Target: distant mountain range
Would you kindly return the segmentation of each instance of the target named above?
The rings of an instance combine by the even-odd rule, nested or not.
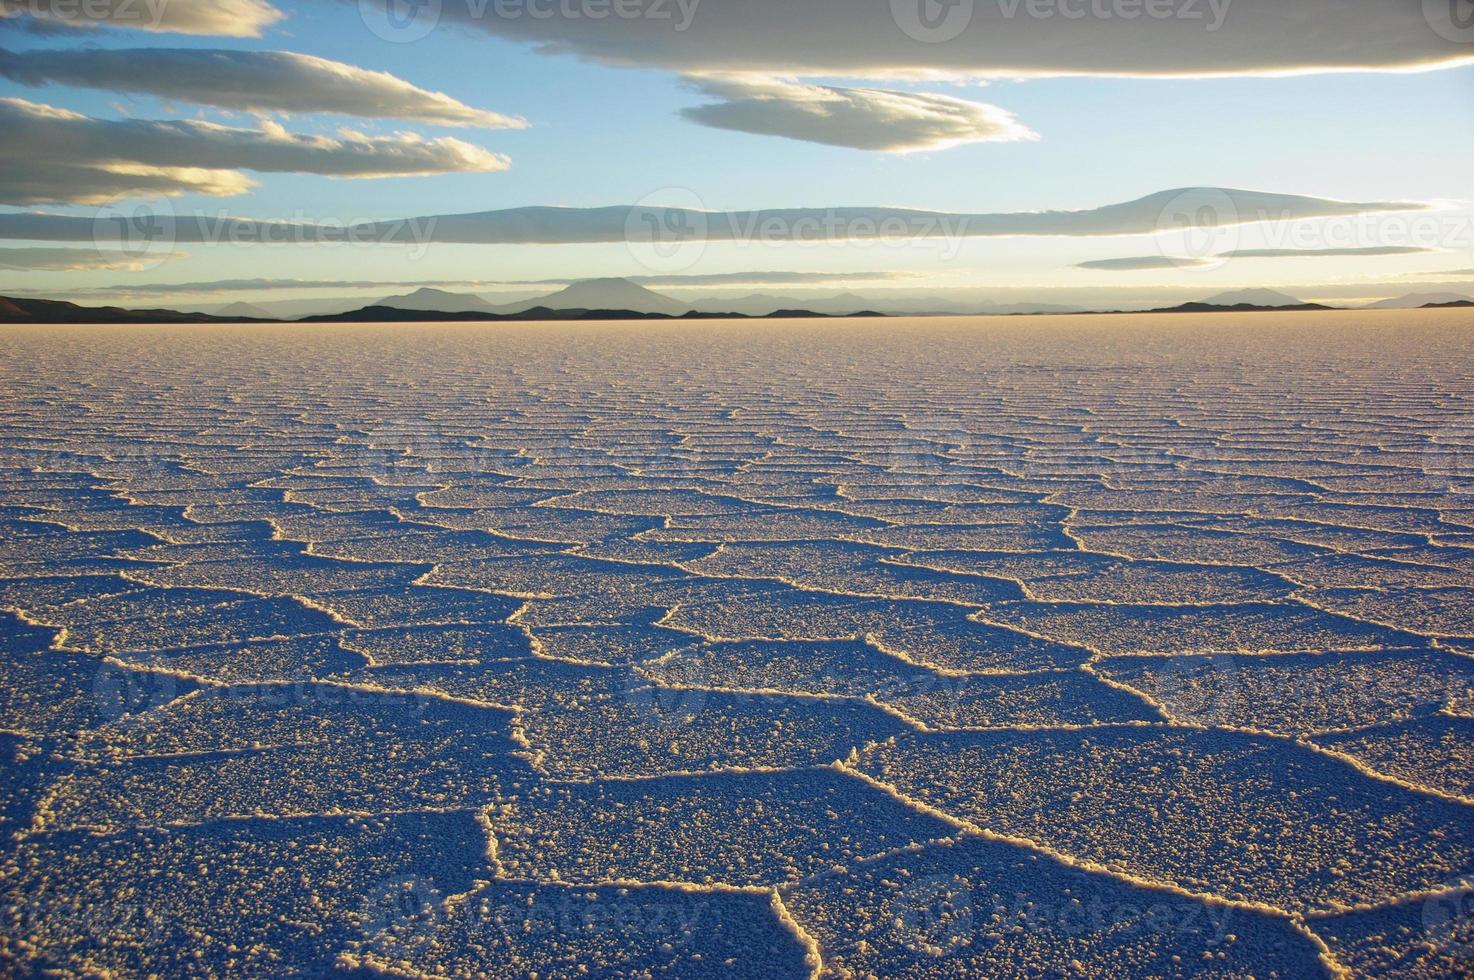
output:
[[[853,292],[830,297],[801,299],[768,294],[702,299],[686,303],[623,278],[603,278],[575,282],[549,295],[500,305],[475,294],[425,288],[360,307],[304,316],[285,316],[270,309],[280,304],[233,303],[208,313],[157,309],[136,310],[117,307],[86,307],[65,301],[0,297],[0,322],[70,323],[351,322],[429,322],[438,320],[533,321],[540,320],[765,318],[871,316],[1020,315],[1104,312],[1189,313],[1326,310],[1338,308],[1304,301],[1292,295],[1269,289],[1248,289],[1220,293],[1199,301],[1144,311],[1094,311],[1047,304],[1019,303],[984,308],[892,309]],[[1453,293],[1423,293],[1385,300],[1357,308],[1388,310],[1397,309],[1474,307],[1474,298]]]
[[[1466,295],[1451,293],[1415,293],[1370,304],[1363,308],[1372,309],[1401,309],[1448,306],[1474,303],[1474,299]]]
[[[240,319],[226,316],[215,316],[199,313],[188,313],[167,309],[128,309],[116,307],[87,307],[64,301],[0,296],[0,322],[67,323],[214,323],[234,322]]]

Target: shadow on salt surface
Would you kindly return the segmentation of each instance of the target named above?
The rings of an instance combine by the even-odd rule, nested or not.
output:
[[[1063,725],[1162,720],[1162,715],[1140,698],[1104,684],[1082,671],[1057,671],[1019,676],[940,674],[893,656],[867,642],[741,641],[690,645],[638,666],[641,671],[666,685],[869,698],[902,711],[907,717],[934,728],[1016,725]]]
[[[859,538],[888,526],[880,520],[827,511],[774,508],[736,515],[669,517],[664,528],[647,532],[646,536],[655,540],[674,542],[708,542],[714,544],[732,541],[747,543]]]
[[[1315,602],[1320,590],[1420,588],[1434,586],[1458,586],[1470,582],[1471,570],[1414,563],[1415,554],[1409,553],[1405,560],[1356,554],[1329,554],[1272,566],[1275,572],[1311,590],[1306,595]]]
[[[1308,521],[1396,533],[1436,534],[1457,533],[1468,528],[1444,520],[1438,510],[1432,507],[1384,506],[1307,500],[1293,503],[1261,502],[1254,507],[1254,515]]]
[[[648,684],[557,712],[531,713],[520,719],[539,768],[551,777],[589,780],[603,777],[648,776],[729,768],[776,768],[823,765],[850,757],[854,749],[908,730],[902,722],[878,708],[861,703],[711,692],[700,689],[665,689]]]
[[[707,576],[781,580],[797,586],[840,594],[941,599],[977,606],[993,602],[1024,597],[1016,583],[970,574],[956,574],[886,561],[902,553],[863,544],[819,541],[754,544],[727,544],[705,557],[683,564],[692,571]]]
[[[1346,763],[1287,740],[1225,732],[1131,727],[1072,731],[950,733],[899,738],[862,753],[857,768],[912,798],[989,830],[1030,840],[1081,859],[1201,893],[1303,911],[1369,902],[1434,885],[1448,875],[1474,869],[1474,809],[1372,778]]]
[[[145,587],[115,574],[96,574],[92,575],[44,575],[36,577],[0,579],[0,608],[31,613],[40,618],[55,614],[59,608],[77,602],[146,591]]]
[[[1096,673],[1147,694],[1175,720],[1186,724],[1246,728],[1288,735],[1354,729],[1383,722],[1430,715],[1452,705],[1474,705],[1474,661],[1435,650],[1393,651],[1338,654],[1124,656],[1104,658],[1093,665]]]
[[[1089,553],[1068,551],[1025,554],[958,552],[908,555],[898,561],[938,570],[989,575],[1021,581],[1032,599],[1043,601],[1149,602],[1155,604],[1190,604],[1248,602],[1279,599],[1290,595],[1295,587],[1271,573],[1252,568],[1134,561]]]
[[[752,639],[789,640],[852,640],[871,636],[882,649],[924,666],[950,670],[1037,670],[1080,666],[1089,656],[1086,650],[1065,646],[970,618],[968,609],[943,603],[861,598],[777,587],[750,591],[741,597],[682,603],[661,623],[714,641]]]
[[[29,826],[34,818],[36,805],[57,773],[66,769],[67,764],[58,759],[45,743],[13,732],[0,731],[0,834],[8,841]],[[0,950],[3,950],[3,938],[0,938]],[[0,955],[0,966],[5,963]]]
[[[77,575],[115,572],[133,568],[138,564],[116,556],[119,551],[158,543],[157,539],[138,531],[70,531],[54,525],[11,521],[0,527],[0,577],[15,578],[63,574]]]
[[[25,958],[27,971],[98,976],[326,976],[340,953],[387,918],[403,882],[420,882],[446,894],[466,891],[487,875],[484,834],[471,813],[221,821],[202,826],[132,831],[102,838],[74,831],[33,835],[18,844],[7,862],[10,873],[0,880],[0,967]]]
[[[1421,634],[1453,638],[1474,639],[1474,588],[1428,588],[1414,587],[1394,591],[1322,590],[1311,593],[1309,599],[1317,604],[1343,614],[1390,625]]]
[[[1382,724],[1345,734],[1316,736],[1313,740],[1321,746],[1352,757],[1371,770],[1418,785],[1425,786],[1474,802],[1474,718],[1445,714],[1438,714],[1398,723]],[[1467,699],[1464,703],[1466,710],[1474,707]]]
[[[206,588],[239,590],[261,596],[285,596],[371,590],[393,591],[406,587],[428,569],[429,564],[412,565],[335,560],[301,553],[301,545],[281,543],[278,547],[257,549],[223,559],[162,566],[146,566],[130,571],[130,576],[142,582],[166,588]],[[270,550],[277,554],[259,554]]]
[[[955,826],[910,807],[859,779],[835,769],[807,769],[775,773],[721,773],[630,781],[600,781],[584,784],[541,783],[529,786],[519,797],[491,807],[487,814],[498,844],[498,860],[508,876],[575,883],[620,882],[689,882],[697,885],[766,886],[792,881],[900,847],[953,835]]]
[[[931,551],[998,551],[1031,552],[1076,548],[1075,544],[1058,525],[958,525],[921,524],[917,525],[889,526],[844,536],[852,539],[886,547]]]
[[[1168,524],[1152,524],[1121,526],[1094,526],[1082,523],[1071,530],[1084,547],[1092,551],[1122,555],[1141,560],[1152,559],[1177,562],[1237,565],[1263,568],[1276,563],[1294,561],[1325,553],[1326,549],[1284,540],[1278,537],[1244,534]]]
[[[802,928],[818,942],[823,963],[835,975],[930,977],[1027,977],[1072,974],[1091,976],[1211,976],[1296,978],[1331,975],[1315,944],[1282,915],[1188,897],[1080,869],[1016,845],[971,835],[827,872],[781,890],[787,909]]]
[[[1410,980],[1432,980],[1469,975],[1474,966],[1474,875],[1463,875],[1444,881],[1441,889],[1426,896],[1417,896],[1376,908],[1309,918],[1306,925],[1329,947],[1336,960],[1355,976],[1406,978]]]
[[[328,594],[311,597],[312,603],[344,622],[366,629],[419,625],[461,625],[504,622],[522,607],[522,600],[475,591],[413,584],[399,590]]]
[[[362,668],[368,661],[363,655],[345,649],[332,634],[258,641],[234,645],[202,646],[164,652],[144,651],[118,652],[111,654],[114,659],[134,670],[155,669],[222,684],[277,682],[308,682],[340,675]]]
[[[544,542],[567,545],[588,544],[612,539],[627,538],[663,526],[663,519],[600,513],[590,511],[547,507],[515,507],[511,508],[424,512],[413,512],[415,520],[431,521],[444,527],[491,532],[518,540],[523,551],[528,550],[530,542]]]
[[[0,672],[5,678],[0,687],[0,730],[42,738],[69,737],[96,726],[126,718],[162,705],[198,688],[197,684],[170,674],[126,667],[92,656],[50,649],[55,631],[26,625],[10,614],[0,614]]]
[[[734,517],[766,509],[747,500],[732,496],[676,490],[588,490],[551,498],[542,502],[539,507],[567,508],[609,514],[654,517]]]
[[[338,627],[331,617],[289,598],[243,599],[240,592],[190,588],[149,588],[135,592],[78,603],[35,614],[36,621],[67,630],[62,644],[68,649],[91,653],[112,653],[120,651],[161,651],[201,645],[239,644],[254,640],[335,632]]]
[[[553,544],[505,539],[479,530],[457,531],[420,524],[404,523],[395,530],[344,540],[311,544],[312,554],[353,562],[393,561],[423,565],[442,562],[468,562],[487,559],[514,558],[554,553],[559,549]]]
[[[445,522],[448,527],[461,527],[460,521],[479,521],[474,515],[481,510],[503,511],[528,507],[540,501],[561,495],[563,491],[506,484],[502,479],[483,484],[473,479],[455,481],[455,485],[423,493],[419,498],[420,507],[414,516],[435,523]],[[479,523],[468,525],[466,529],[481,527]]]
[[[1189,606],[1109,605],[1030,602],[991,605],[983,615],[988,619],[1063,642],[1085,645],[1106,655],[1140,653],[1233,653],[1371,650],[1385,648],[1415,648],[1427,645],[1423,637],[1313,608],[1295,602]]]
[[[426,663],[472,663],[532,656],[531,643],[526,633],[517,627],[503,624],[489,623],[473,625],[394,627],[371,631],[350,631],[343,634],[342,645],[368,659],[370,667]]]
[[[423,584],[466,589],[477,589],[525,598],[550,598],[636,592],[638,597],[656,589],[661,583],[689,579],[689,575],[677,569],[663,569],[605,561],[567,554],[551,554],[467,562],[450,562],[439,565],[423,579]]]
[[[397,919],[357,944],[338,961],[357,980],[380,976],[436,977],[472,980],[490,975],[554,977],[572,976],[687,977],[712,976],[773,980],[810,978],[815,968],[807,948],[781,919],[771,894],[654,886],[575,886],[521,882],[497,882]]]
[[[420,473],[417,478],[403,483],[369,483],[360,487],[343,487],[288,490],[284,492],[286,502],[304,504],[319,510],[336,513],[348,513],[360,511],[378,511],[390,507],[415,508],[418,503],[416,495],[438,489],[442,484]]]
[[[528,775],[527,766],[513,756],[521,747],[510,738],[511,715],[504,711],[412,695],[320,684],[291,684],[206,689],[131,719],[95,728],[78,744],[89,765],[59,780],[39,810],[37,828],[111,828],[202,822],[224,817],[478,807],[497,797],[503,780]]]
[[[675,650],[691,646],[693,639],[689,634],[641,623],[612,623],[596,625],[535,626],[530,630],[538,653],[546,657],[607,665],[627,665],[662,657]],[[665,612],[652,610],[656,619]],[[543,603],[534,603],[538,608]]]
[[[365,670],[349,676],[357,682],[441,694],[521,710],[516,724],[535,765],[551,777],[571,779],[649,776],[727,768],[763,768],[822,765],[848,757],[856,747],[908,730],[904,722],[876,707],[860,702],[825,701],[776,695],[736,694],[697,688],[661,688],[633,670],[531,658],[478,664],[408,665]]]

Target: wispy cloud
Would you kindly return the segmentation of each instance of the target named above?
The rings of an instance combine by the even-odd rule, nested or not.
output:
[[[1432,248],[1412,246],[1370,246],[1366,247],[1340,247],[1309,249],[1277,248],[1241,249],[1220,253],[1219,258],[1277,258],[1322,257],[1387,256],[1429,253],[1439,251]]]
[[[1142,271],[1206,266],[1213,263],[1211,259],[1188,257],[1171,257],[1158,255],[1151,256],[1126,257],[1094,260],[1078,263],[1075,268],[1098,271]]]
[[[0,271],[72,271],[96,269],[135,270],[156,265],[162,257],[156,254],[141,256],[122,251],[86,248],[46,247],[0,248]]]
[[[423,216],[343,227],[203,215],[158,215],[159,234],[173,242],[378,242],[382,243],[539,244],[709,242],[772,243],[891,239],[919,240],[1019,236],[1042,237],[1091,237],[1141,235],[1180,229],[1181,201],[1221,201],[1216,221],[1238,224],[1425,210],[1421,202],[1355,202],[1246,190],[1193,188],[1162,191],[1136,200],[1086,210],[997,213],[940,212],[881,207],[805,208],[720,212],[653,206],[619,206],[599,208],[532,207],[453,215]],[[0,238],[59,241],[94,240],[110,228],[90,218],[34,213],[0,213]],[[119,238],[128,238],[128,228],[120,221],[115,230]]]
[[[525,128],[525,120],[463,105],[448,95],[419,88],[395,76],[313,56],[281,51],[248,51],[148,48],[129,49],[39,50],[16,52],[0,49],[0,75],[19,84],[34,86],[52,84],[143,94],[243,111],[321,112],[373,118],[389,118],[457,126],[477,126],[485,128]]]
[[[124,194],[238,194],[253,185],[239,170],[306,173],[346,177],[376,177],[504,170],[509,164],[505,157],[449,137],[426,140],[412,134],[372,137],[344,131],[337,137],[292,134],[272,122],[257,130],[234,128],[201,121],[171,120],[104,120],[22,99],[0,98],[0,129],[7,137],[0,145],[0,203],[103,203]]]
[[[1036,135],[1003,108],[951,96],[867,88],[842,88],[768,76],[725,75],[721,76],[688,76],[688,83],[720,101],[682,110],[683,117],[711,127],[864,150],[895,152],[944,148],[973,142],[1013,142],[1037,139]]]
[[[1217,264],[1223,260],[1238,259],[1267,259],[1325,257],[1366,257],[1423,254],[1440,251],[1432,248],[1409,246],[1370,246],[1366,247],[1340,247],[1309,249],[1274,248],[1238,249],[1206,257],[1174,256],[1161,255],[1124,257],[1095,260],[1078,263],[1075,268],[1102,271],[1136,271],[1199,267]]]

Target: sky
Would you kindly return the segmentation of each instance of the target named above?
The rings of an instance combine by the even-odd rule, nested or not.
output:
[[[173,306],[404,292],[418,284],[511,297],[550,291],[537,283],[607,276],[656,276],[671,295],[863,294],[1129,306],[1247,287],[1274,287],[1311,300],[1358,302],[1411,292],[1474,292],[1474,3],[1462,0],[368,0],[0,0],[0,292]],[[239,243],[217,239],[223,217],[290,223],[296,230]],[[409,231],[336,240],[321,230],[409,219]],[[451,222],[436,217],[552,206],[570,210]],[[885,208],[940,213],[926,220]],[[1035,212],[1078,212],[1040,222]]]

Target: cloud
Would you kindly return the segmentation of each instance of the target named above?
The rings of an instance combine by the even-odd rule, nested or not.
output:
[[[1431,248],[1411,246],[1371,246],[1369,247],[1340,247],[1313,249],[1289,249],[1279,248],[1241,249],[1219,254],[1218,258],[1275,258],[1353,256],[1385,256],[1429,253],[1439,251]]]
[[[1427,68],[1474,61],[1474,50],[1437,3],[1316,0],[954,0],[635,0],[616,16],[584,17],[578,4],[537,3],[553,16],[535,16],[534,3],[475,3],[468,0],[445,0],[437,6],[439,19],[545,49],[618,64],[693,72],[760,72],[785,76],[882,77],[889,75],[1056,76],[1201,76],[1318,71]]]
[[[531,207],[453,215],[424,216],[355,225],[349,227],[184,214],[158,216],[167,239],[177,242],[342,242],[497,244],[540,244],[716,242],[807,242],[888,239],[958,239],[988,237],[1098,237],[1142,235],[1179,230],[1185,202],[1221,201],[1214,223],[1286,222],[1329,217],[1424,210],[1429,206],[1418,202],[1350,202],[1277,193],[1211,188],[1165,190],[1136,200],[1086,210],[1001,213],[956,213],[882,207],[806,208],[719,212],[657,206],[619,206],[599,208]],[[59,241],[91,240],[110,231],[90,218],[34,213],[0,213],[0,238]],[[120,221],[115,234],[126,240],[128,229]]]
[[[1212,264],[1212,260],[1204,258],[1181,257],[1157,256],[1126,257],[1087,261],[1075,265],[1078,269],[1104,271],[1135,271],[1169,269],[1204,266]]]
[[[365,117],[401,119],[448,125],[493,128],[524,128],[524,120],[466,106],[446,94],[424,90],[385,72],[372,71],[338,62],[292,52],[138,48],[118,50],[34,50],[20,53],[0,49],[0,76],[22,85],[39,86],[50,83],[118,92],[140,93],[243,111],[323,112]]]
[[[0,145],[0,202],[14,204],[57,202],[100,203],[125,195],[238,194],[253,185],[238,170],[308,173],[344,177],[375,177],[503,170],[509,165],[505,157],[451,138],[425,140],[411,134],[375,138],[346,132],[336,138],[288,133],[278,125],[267,123],[259,130],[233,128],[196,120],[104,120],[16,98],[0,98],[0,129],[7,137]]]
[[[1013,142],[1038,138],[1002,108],[950,96],[863,88],[844,88],[809,84],[770,76],[732,75],[728,76],[687,76],[693,86],[721,101],[682,110],[684,118],[711,127],[857,149],[892,152],[945,148],[972,142]]]
[[[1213,257],[1138,256],[1087,261],[1075,265],[1079,269],[1113,271],[1134,271],[1197,267],[1216,264],[1220,260],[1243,258],[1269,259],[1278,258],[1384,256],[1427,253],[1439,250],[1429,248],[1408,246],[1372,246],[1368,247],[1345,247],[1314,249],[1294,249],[1276,248],[1242,249],[1218,253]]]
[[[256,182],[235,171],[211,169],[145,166],[132,164],[78,165],[59,163],[53,160],[38,161],[33,165],[16,162],[0,147],[0,202],[12,204],[58,203],[101,204],[124,197],[176,196],[189,193],[212,196],[237,196],[257,186]]]
[[[47,23],[78,27],[103,25],[156,32],[243,37],[258,37],[265,28],[283,19],[284,13],[263,0],[85,0],[0,0],[0,18],[28,16]]]
[[[0,248],[0,271],[73,271],[95,269],[139,270],[156,264],[162,256],[152,253],[144,257],[125,252],[86,248],[22,248]]]

